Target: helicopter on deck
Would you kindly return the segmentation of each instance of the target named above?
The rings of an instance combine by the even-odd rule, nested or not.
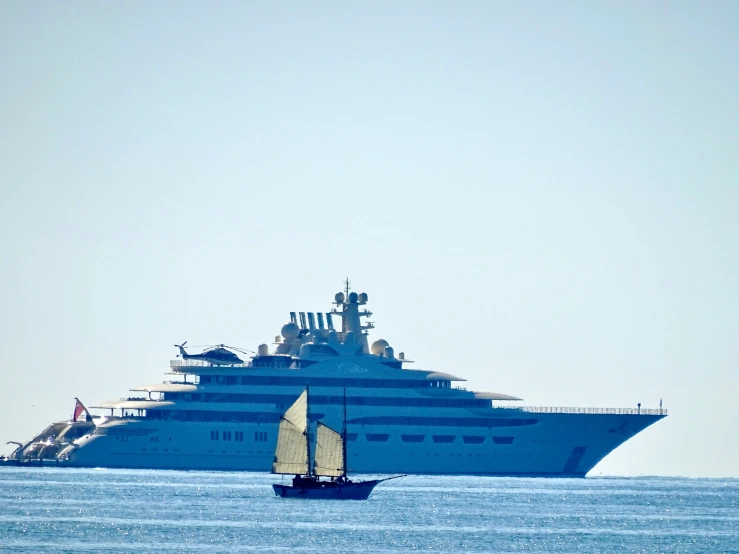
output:
[[[188,354],[183,347],[187,344],[187,340],[180,345],[173,345],[178,348],[180,352],[179,356],[186,360],[198,360],[207,362],[213,365],[235,365],[245,363],[242,359],[231,350],[233,350],[249,355],[248,351],[238,348],[224,345],[224,344],[208,346],[203,352],[196,354]]]

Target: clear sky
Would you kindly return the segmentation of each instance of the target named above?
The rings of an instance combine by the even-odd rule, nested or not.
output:
[[[467,377],[467,388],[521,395],[527,405],[622,407],[657,407],[661,397],[672,415],[625,444],[596,467],[593,474],[739,476],[739,39],[739,3],[733,2],[182,2],[1,2],[0,6],[0,449],[71,415],[76,395],[88,404],[127,396],[129,388],[163,380],[176,342],[232,344],[251,349],[274,338],[291,311],[326,311],[347,274],[358,292],[367,291],[377,327],[371,338],[384,338],[422,367]]]

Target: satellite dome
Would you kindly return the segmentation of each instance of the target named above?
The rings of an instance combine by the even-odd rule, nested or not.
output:
[[[368,297],[367,293],[360,293],[359,298],[360,302],[365,303],[368,301]]]
[[[294,340],[298,338],[300,331],[300,329],[297,324],[293,322],[290,322],[282,326],[281,335],[289,342]]]
[[[342,292],[338,292],[340,293],[336,293],[335,298],[336,303],[343,303],[345,299],[344,293]]]
[[[354,292],[351,292],[349,295],[349,302],[354,303],[356,303],[358,299],[358,294]]]
[[[389,344],[386,340],[380,339],[373,342],[370,350],[372,354],[377,355],[384,355],[386,348],[388,348]]]
[[[388,358],[394,359],[394,351],[392,347],[388,346],[385,350],[385,356]]]

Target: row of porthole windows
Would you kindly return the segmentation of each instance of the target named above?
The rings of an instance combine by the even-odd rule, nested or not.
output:
[[[244,440],[244,431],[223,431],[222,433],[218,430],[210,430],[210,440],[217,440],[243,442]],[[268,439],[268,433],[258,431],[254,433],[254,442],[266,442]]]
[[[491,400],[468,398],[455,399],[439,398],[382,397],[353,396],[343,397],[339,395],[311,395],[311,402],[312,406],[325,405],[341,405],[345,403],[350,406],[417,407],[473,407],[484,408],[491,407]],[[286,394],[219,393],[205,392],[191,393],[167,392],[162,396],[165,401],[178,401],[212,403],[263,404],[290,405],[294,400],[294,395]]]
[[[222,433],[218,430],[212,430],[210,433],[210,439],[213,440],[233,441],[244,442],[244,435],[243,431],[223,431]]]
[[[411,416],[374,416],[372,417],[362,417],[348,420],[347,424],[358,425],[417,426],[432,427],[498,428],[508,428],[534,425],[538,423],[538,419],[467,417],[433,417]],[[160,420],[238,423],[279,423],[281,416],[279,412],[254,412],[195,410],[157,410],[147,410],[146,417],[152,420]]]
[[[454,442],[458,437],[454,435],[432,435],[431,437],[433,442],[439,444],[449,444]],[[426,435],[417,435],[401,434],[402,441],[408,443],[419,443],[424,442]],[[390,434],[373,434],[369,433],[364,436],[368,442],[386,442],[389,438]],[[462,440],[464,444],[483,444],[486,440],[486,436],[462,436]],[[512,444],[515,438],[511,436],[492,436],[491,438],[494,444]],[[347,433],[347,441],[356,441],[358,433]]]
[[[394,389],[401,388],[451,388],[451,382],[447,380],[403,379],[372,379],[350,378],[311,378],[282,376],[278,377],[256,376],[210,375],[202,375],[199,379],[199,384],[238,385],[273,386],[296,386],[303,387],[307,385],[314,386],[344,388],[390,388]]]
[[[234,440],[240,442],[244,442],[244,435],[243,431],[223,431],[222,436],[219,430],[212,430],[210,433],[211,440],[219,440],[230,441]],[[455,442],[458,437],[454,435],[432,435],[431,437],[433,442],[439,444],[450,444]],[[364,435],[368,442],[387,442],[390,436],[390,434],[368,433]],[[402,434],[401,437],[402,441],[408,443],[419,443],[424,442],[426,435]],[[470,436],[466,435],[461,437],[464,444],[483,444],[486,440],[486,436]],[[507,436],[492,436],[491,438],[494,444],[512,444],[515,437]],[[268,442],[268,432],[255,431],[254,436],[254,442]],[[356,441],[358,437],[358,433],[347,433],[347,441]]]

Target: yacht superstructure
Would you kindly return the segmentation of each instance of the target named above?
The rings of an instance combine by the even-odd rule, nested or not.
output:
[[[523,407],[513,403],[522,399],[510,395],[469,391],[453,385],[465,379],[437,371],[405,369],[408,362],[383,339],[369,343],[368,334],[374,325],[364,320],[372,314],[363,308],[369,297],[349,291],[348,282],[345,292],[335,294],[335,308],[325,313],[292,312],[271,352],[265,343],[244,363],[224,364],[198,359],[173,359],[169,381],[133,388],[138,396],[91,406],[106,414],[89,420],[57,423],[21,446],[10,456],[19,463],[40,458],[69,466],[271,471],[279,422],[283,413],[309,385],[311,392],[311,419],[341,429],[346,404],[348,470],[354,473],[471,474],[541,476],[582,476],[615,448],[667,414],[663,409]],[[340,331],[334,324],[338,317],[341,321]]]

